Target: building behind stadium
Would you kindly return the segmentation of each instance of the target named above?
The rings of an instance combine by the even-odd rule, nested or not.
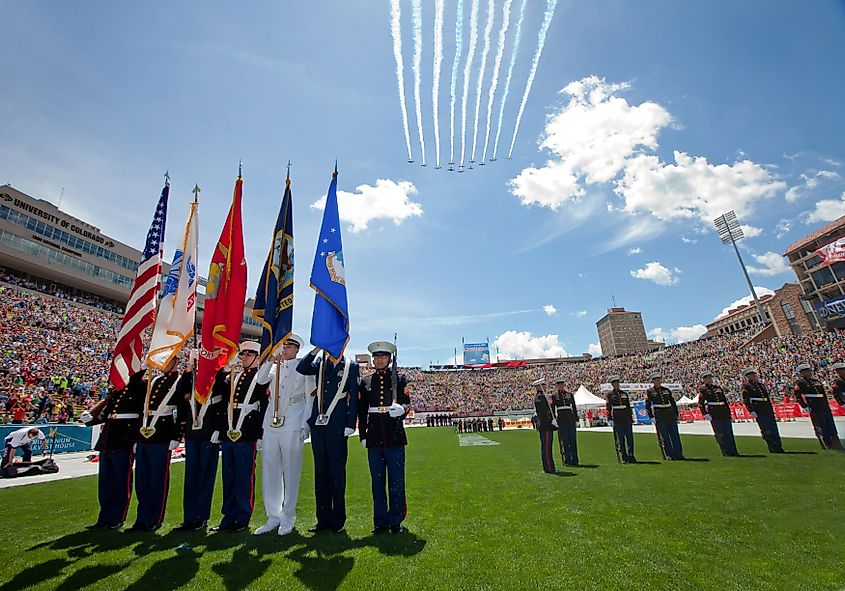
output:
[[[7,184],[0,186],[0,263],[8,273],[45,285],[49,291],[59,290],[111,304],[120,309],[127,302],[142,253],[137,249],[113,239],[98,228],[64,212],[50,202],[32,197]],[[253,299],[245,303],[243,332],[244,336],[260,336],[260,326],[251,317]],[[197,325],[201,325],[204,295],[198,292]],[[162,282],[169,270],[169,264],[163,263]],[[204,288],[206,283],[204,278],[199,278],[199,285]]]

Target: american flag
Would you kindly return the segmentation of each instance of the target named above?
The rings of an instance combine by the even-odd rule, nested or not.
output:
[[[133,373],[140,371],[143,351],[142,333],[155,322],[157,296],[160,280],[167,206],[170,184],[166,184],[162,191],[147,237],[145,247],[125,311],[120,331],[116,343],[110,371],[110,380],[114,388],[119,390],[125,387]]]

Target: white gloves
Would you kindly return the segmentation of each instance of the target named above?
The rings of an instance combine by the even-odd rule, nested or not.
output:
[[[613,420],[609,420],[608,422],[609,426],[613,427],[614,426],[614,422]]]
[[[712,418],[710,414],[705,414],[704,416],[705,420],[709,422],[710,420],[711,422]]]
[[[757,413],[753,411],[750,413],[752,417],[756,419],[758,415],[757,414]]]
[[[810,409],[807,407],[801,407],[801,410],[805,413],[810,414]]]
[[[169,444],[169,450],[172,451],[176,449],[179,445],[179,441],[175,440],[171,440]]]
[[[210,438],[210,442],[216,444],[220,443],[219,436],[219,431],[214,431],[211,436]]]
[[[81,413],[80,418],[81,421],[86,424],[94,420],[94,418],[92,414],[87,410],[86,410]]]
[[[310,435],[310,429],[307,424],[300,429],[300,439],[304,442]]]
[[[193,347],[190,351],[189,356],[189,360],[192,361],[198,361],[198,349]]]
[[[367,447],[365,438],[360,440],[362,447],[364,447],[366,449]]]
[[[558,428],[559,427],[558,423],[556,419],[552,419],[551,424],[554,428]]]
[[[262,449],[262,439],[258,439],[256,442],[257,451]]]
[[[344,435],[345,437],[349,437],[354,434],[354,429],[352,428],[346,427],[344,430]]]
[[[399,403],[393,403],[388,408],[388,414],[393,418],[401,417],[405,412],[404,408]]]

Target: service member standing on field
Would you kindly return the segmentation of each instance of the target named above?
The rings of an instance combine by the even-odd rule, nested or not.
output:
[[[346,484],[346,468],[348,453],[348,437],[354,433],[357,417],[359,371],[356,363],[344,357],[334,364],[328,357],[318,360],[317,355],[320,349],[316,347],[302,359],[297,367],[299,373],[310,376],[317,376],[317,390],[308,422],[311,434],[311,444],[314,461],[315,494],[317,522],[308,532],[332,531],[339,534],[345,530],[346,512],[345,498]]]
[[[662,385],[662,374],[658,370],[650,375],[653,386],[646,391],[645,409],[649,417],[654,419],[659,443],[665,460],[671,461],[684,459],[678,428],[678,419],[679,415],[676,402],[670,390]]]
[[[798,366],[800,378],[796,383],[794,388],[797,401],[802,407],[804,411],[809,413],[817,437],[823,449],[842,449],[824,386],[821,381],[815,378],[810,364],[805,363]]]
[[[621,377],[612,375],[609,379],[613,389],[608,393],[606,404],[607,416],[613,431],[618,462],[623,464],[630,463],[635,463],[633,433],[633,414],[628,393],[620,389]]]
[[[743,370],[743,375],[746,381],[742,388],[742,396],[744,404],[758,424],[761,434],[767,445],[770,453],[784,453],[770,395],[765,385],[758,381],[757,371],[753,368],[747,368]]]
[[[373,535],[386,532],[403,533],[407,530],[401,524],[407,514],[405,487],[405,448],[407,441],[403,421],[410,403],[405,377],[398,374],[396,366],[396,347],[392,343],[381,341],[372,343],[367,347],[373,357],[376,373],[363,379],[359,388],[359,433],[362,445],[367,449],[372,488],[374,519]]]
[[[835,372],[836,377],[833,379],[832,391],[834,398],[841,407],[845,408],[845,363],[837,362],[832,367]]]
[[[132,468],[134,460],[134,446],[139,436],[139,431],[146,387],[142,371],[134,373],[125,387],[117,391],[113,390],[90,410],[82,412],[81,419],[88,426],[99,424],[103,425],[94,450],[99,451],[98,466],[98,497],[100,509],[97,521],[93,524],[85,526],[89,529],[117,529],[122,526],[127,514],[132,492]]]
[[[722,455],[728,457],[736,457],[740,455],[737,450],[732,425],[731,411],[724,390],[714,383],[712,371],[704,371],[699,375],[704,384],[699,388],[699,397],[698,401],[699,407],[705,419],[711,423],[715,438],[720,448]]]
[[[577,447],[577,427],[578,415],[574,395],[565,388],[565,379],[559,378],[555,381],[556,391],[552,397],[552,401],[558,426],[559,447],[561,456],[566,466],[577,466],[579,463]]]
[[[253,341],[245,341],[239,346],[240,372],[236,366],[222,382],[216,380],[211,395],[222,395],[227,402],[216,433],[212,434],[212,441],[221,440],[223,492],[222,521],[211,531],[242,531],[248,527],[254,508],[256,454],[261,445],[263,408],[267,401],[267,392],[269,384],[270,363],[265,363],[261,368],[257,368],[260,345]]]
[[[549,473],[556,473],[552,450],[554,438],[554,433],[558,427],[558,423],[555,417],[552,406],[545,393],[545,379],[541,378],[531,383],[536,389],[536,395],[534,401],[536,416],[536,424],[540,436],[541,446],[541,455],[544,472]]]
[[[171,453],[178,445],[181,433],[174,413],[180,400],[193,390],[192,372],[193,360],[189,362],[188,370],[181,375],[176,371],[180,356],[174,355],[165,367],[162,374],[154,377],[146,384],[143,396],[142,420],[135,452],[135,490],[138,501],[136,521],[127,531],[154,531],[160,528],[164,517],[168,493]]]

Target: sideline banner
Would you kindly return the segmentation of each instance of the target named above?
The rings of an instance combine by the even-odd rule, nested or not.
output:
[[[631,405],[634,415],[635,423],[649,425],[653,424],[653,422],[646,412],[645,407],[645,401],[634,401]]]
[[[76,424],[37,424],[35,425],[6,425],[0,426],[0,438],[5,439],[10,433],[19,429],[36,427],[44,433],[47,438],[44,442],[49,453],[52,443],[50,433],[52,429],[57,429],[54,453],[88,451],[92,449],[92,427]],[[33,456],[42,452],[41,440],[37,439],[32,445]]]

